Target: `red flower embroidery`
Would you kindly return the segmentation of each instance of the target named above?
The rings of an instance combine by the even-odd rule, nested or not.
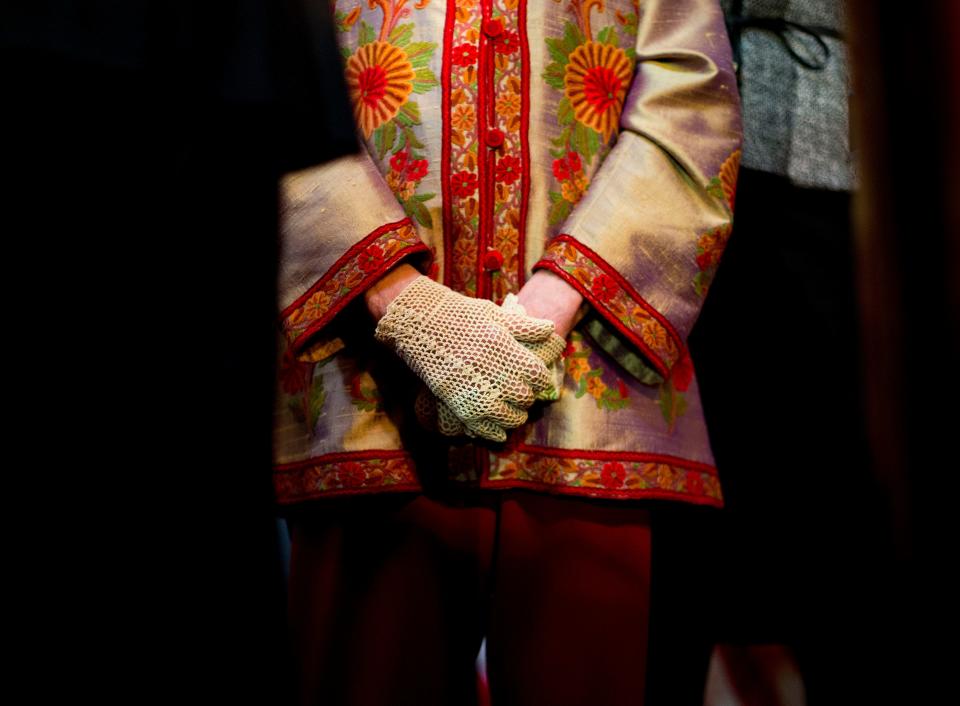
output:
[[[291,395],[296,394],[302,391],[307,387],[309,380],[309,375],[313,366],[300,363],[295,357],[290,349],[286,349],[283,355],[280,367],[280,379],[282,388],[284,392]]]
[[[619,287],[617,283],[608,275],[601,273],[593,281],[591,288],[592,293],[602,302],[607,303],[617,294]]]
[[[629,397],[629,391],[625,384],[622,380],[619,379],[617,380],[618,390],[621,398],[625,399]]]
[[[512,54],[518,51],[519,47],[519,36],[517,32],[511,31],[505,31],[493,39],[494,48],[496,52],[504,54]]]
[[[476,47],[472,44],[463,44],[454,48],[452,52],[452,59],[453,63],[459,66],[468,66],[472,65],[476,62],[478,53]]]
[[[567,358],[575,352],[575,348],[572,341],[568,341],[561,355],[563,358]]]
[[[355,462],[346,462],[341,466],[338,474],[341,484],[347,487],[354,488],[362,486],[366,479],[366,475],[361,465]]]
[[[670,372],[670,380],[675,390],[683,392],[687,390],[692,381],[693,375],[693,368],[689,353],[685,350]]]
[[[427,175],[428,171],[428,161],[423,159],[411,161],[407,166],[407,179],[411,181],[418,181]]]
[[[455,195],[462,198],[469,197],[476,191],[478,183],[477,175],[467,171],[462,171],[452,176],[451,185]]]
[[[553,163],[553,173],[556,179],[560,181],[563,181],[570,178],[570,169],[565,159],[555,159]]]
[[[358,265],[361,271],[365,273],[369,273],[375,271],[382,265],[384,257],[384,251],[380,245],[374,243],[367,247],[358,257]]]
[[[495,174],[496,181],[511,184],[518,180],[521,175],[521,163],[519,158],[508,155],[498,160],[496,165]]]
[[[701,271],[705,271],[711,267],[713,263],[713,252],[707,251],[697,255],[696,260],[698,266]]]
[[[568,153],[567,158],[567,162],[572,172],[576,172],[581,170],[582,166],[580,157],[578,153],[572,151]]]
[[[399,151],[391,157],[390,162],[391,168],[400,173],[404,169],[408,155],[406,151]]]
[[[624,467],[621,463],[615,462],[604,464],[601,474],[601,482],[605,488],[612,489],[622,487],[626,474]]]
[[[686,471],[686,488],[688,493],[699,495],[704,495],[704,485],[702,476],[700,473],[692,471]]]

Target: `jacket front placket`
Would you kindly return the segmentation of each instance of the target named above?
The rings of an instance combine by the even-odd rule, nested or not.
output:
[[[523,247],[529,177],[526,134],[528,103],[524,72],[527,56],[524,26],[525,5],[515,0],[461,0],[448,5],[445,33],[444,112],[444,191],[445,283],[460,292],[501,302],[508,293],[517,291],[523,282]]]

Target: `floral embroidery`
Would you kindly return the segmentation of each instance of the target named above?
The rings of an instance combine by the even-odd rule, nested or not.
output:
[[[360,47],[348,60],[346,70],[347,85],[354,108],[355,119],[362,130],[365,138],[369,138],[374,129],[396,116],[412,91],[414,74],[412,66],[403,50],[385,42],[378,41]]]
[[[279,371],[280,387],[286,398],[287,405],[296,420],[305,424],[312,435],[322,412],[326,396],[323,376],[314,374],[316,370],[322,367],[332,359],[329,358],[319,363],[301,361],[296,359],[291,348],[287,346],[283,352]]]
[[[500,301],[510,292],[518,290],[520,281],[520,244],[523,238],[523,201],[526,188],[522,124],[525,119],[521,64],[524,55],[522,10],[516,0],[493,0],[489,9],[488,33],[484,34],[483,6],[474,0],[456,0],[453,26],[448,46],[448,60],[445,66],[448,89],[446,133],[444,160],[449,190],[444,200],[444,209],[447,262],[447,283],[455,290]],[[483,254],[492,249],[504,255],[503,266],[493,269],[483,266]],[[481,94],[479,82],[484,71],[492,89]],[[493,190],[489,190],[484,175],[493,172]]]
[[[369,373],[364,371],[353,375],[349,383],[349,392],[352,404],[360,410],[371,412],[377,412],[382,410],[382,398],[372,378]]]
[[[534,269],[543,267],[555,272],[576,288],[632,342],[645,352],[653,365],[666,377],[683,349],[682,340],[669,324],[623,280],[617,276],[615,270],[594,252],[568,235],[562,233],[550,241],[542,258],[534,265]]]
[[[668,425],[668,430],[671,434],[678,418],[686,412],[687,405],[684,393],[687,391],[693,379],[694,369],[687,349],[670,371],[670,376],[660,385],[659,404],[662,416]]]
[[[405,6],[409,0],[367,0],[371,9],[379,7],[384,15],[379,34],[363,20],[358,20],[360,13],[359,5],[347,14],[335,12],[338,28],[345,32],[357,27],[357,49],[353,52],[345,47],[346,79],[354,109],[355,118],[365,138],[373,142],[373,152],[381,161],[390,153],[390,171],[385,179],[409,216],[425,227],[432,227],[432,216],[423,203],[436,197],[434,193],[416,193],[419,183],[428,175],[429,163],[419,152],[424,146],[415,133],[414,127],[421,125],[419,105],[410,96],[428,92],[440,84],[428,66],[437,44],[428,42],[413,42],[414,23],[398,24],[400,18],[410,17],[411,9]],[[421,0],[413,6],[419,9],[426,7],[430,0]]]
[[[508,155],[497,161],[495,177],[498,182],[503,182],[511,184],[521,177],[521,167],[520,160],[514,157]]]
[[[609,488],[621,488],[626,477],[626,471],[622,463],[612,462],[604,465],[601,472],[601,482],[604,487]]]
[[[419,490],[420,486],[412,460],[404,452],[392,451],[374,451],[370,452],[352,452],[331,454],[302,462],[276,466],[273,475],[274,487],[277,500],[279,504],[292,504],[313,498],[341,493],[378,492],[385,490]]]
[[[615,131],[634,69],[635,51],[632,47],[622,49],[615,24],[605,27],[594,38],[591,23],[591,13],[595,8],[602,17],[606,10],[604,0],[571,0],[568,7],[573,12],[574,20],[565,22],[563,37],[546,39],[552,61],[541,74],[547,84],[564,92],[557,106],[557,122],[562,132],[553,140],[554,176],[560,185],[560,191],[550,190],[548,194],[552,204],[548,216],[549,225],[557,225],[566,219],[589,185],[589,178],[584,174],[582,162],[594,170],[605,155]],[[618,10],[615,18],[626,30],[624,36],[631,36],[626,19]]]
[[[722,254],[731,235],[736,186],[741,154],[741,150],[736,150],[722,164],[718,174],[708,183],[707,191],[723,203],[730,217],[730,222],[723,224],[700,236],[697,241],[696,261],[698,269],[693,281],[695,291],[702,297],[706,295],[716,273]]]
[[[402,258],[413,253],[427,250],[427,246],[421,242],[409,220],[383,225],[351,248],[302,296],[285,309],[281,316],[283,329],[296,350],[307,338],[322,327],[344,306],[362,291],[384,271]]]
[[[575,119],[601,133],[604,141],[608,140],[616,125],[620,114],[633,67],[623,50],[611,45],[590,41],[576,48],[569,56],[564,75],[564,91],[573,109]]]
[[[457,291],[475,296],[477,289],[477,252],[480,236],[479,197],[479,147],[480,137],[476,117],[479,96],[478,69],[480,58],[480,26],[482,18],[482,5],[476,0],[456,0],[455,7],[449,5],[448,12],[454,12],[455,20],[450,38],[448,62],[444,68],[449,89],[445,130],[450,139],[444,141],[444,167],[448,176],[442,180],[450,187],[443,200],[444,214],[445,254],[446,260],[444,270],[446,283]]]
[[[565,380],[578,399],[588,394],[595,399],[598,408],[612,411],[625,408],[629,403],[629,390],[621,379],[617,378],[613,387],[604,381],[603,377],[606,372],[601,363],[590,360],[594,357],[592,349],[585,344],[582,334],[574,330],[570,335],[570,340],[563,354],[566,374]]]
[[[514,449],[508,449],[490,455],[489,486],[528,486],[557,489],[578,488],[578,495],[586,494],[598,497],[653,497],[679,499],[717,506],[722,506],[722,494],[715,467],[682,459],[651,454],[562,450],[521,445]]]

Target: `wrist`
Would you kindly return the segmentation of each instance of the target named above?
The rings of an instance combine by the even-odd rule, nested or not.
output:
[[[392,269],[365,291],[364,296],[366,306],[374,321],[378,321],[382,318],[391,302],[410,284],[422,274],[412,266],[406,263],[402,263]]]

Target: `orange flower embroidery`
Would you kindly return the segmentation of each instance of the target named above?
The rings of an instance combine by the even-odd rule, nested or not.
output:
[[[732,212],[734,207],[737,179],[741,156],[741,150],[735,150],[724,162],[721,167],[719,177],[722,189]]]
[[[515,115],[520,111],[521,105],[521,99],[519,95],[515,93],[507,93],[498,98],[496,105],[496,110],[498,114],[508,117]]]
[[[354,115],[366,138],[379,126],[395,117],[408,98],[413,89],[414,70],[403,49],[381,41],[376,41],[361,47],[348,59],[345,75],[351,99],[354,105]]]
[[[571,52],[564,73],[564,93],[569,98],[576,119],[602,134],[604,141],[608,139],[616,127],[632,72],[631,62],[622,50],[611,45],[588,41]]]
[[[466,131],[472,130],[475,124],[475,112],[473,106],[464,104],[457,106],[454,110],[451,119],[451,123],[455,128]]]

